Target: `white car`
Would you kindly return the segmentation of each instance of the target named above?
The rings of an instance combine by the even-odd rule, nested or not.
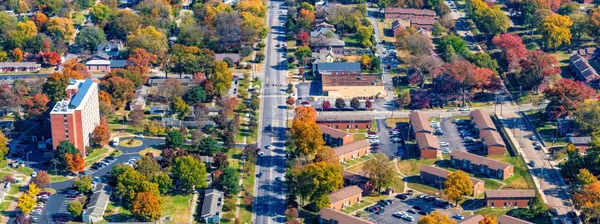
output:
[[[37,172],[32,172],[31,177],[36,177],[37,176]]]
[[[461,107],[463,108],[459,108],[459,111],[465,112],[470,111],[470,108],[468,107]]]
[[[449,146],[449,143],[445,142],[439,142],[439,145],[443,147],[445,147]]]
[[[136,135],[136,138],[140,138],[143,139],[144,137],[144,135],[140,134]]]
[[[366,138],[371,139],[379,139],[379,136],[375,135],[370,135]]]

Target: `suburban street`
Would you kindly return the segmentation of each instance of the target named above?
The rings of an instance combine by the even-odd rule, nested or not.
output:
[[[269,4],[269,9],[267,17],[267,25],[269,28],[269,33],[267,37],[266,44],[264,75],[258,74],[264,85],[261,91],[261,108],[259,126],[258,146],[264,154],[260,156],[256,166],[255,197],[253,212],[253,223],[285,223],[285,218],[284,214],[285,206],[285,195],[283,181],[285,174],[285,133],[287,114],[285,103],[286,73],[287,67],[281,63],[286,60],[282,49],[275,46],[285,44],[285,28],[282,26],[286,13],[281,12],[286,8],[280,7],[281,3],[272,0]],[[273,127],[267,131],[268,126]]]
[[[319,111],[318,114],[319,116],[332,115],[338,115],[342,116],[351,115],[369,115],[377,118],[406,117],[412,112],[409,110],[397,110],[393,111],[389,110],[383,111]],[[513,113],[520,111],[525,111],[546,106],[544,105],[538,106],[534,106],[530,104],[512,105],[508,102],[505,102],[501,107],[499,103],[496,107],[492,106],[483,108],[471,108],[471,110],[480,109],[486,112],[491,113],[497,112],[500,116],[500,112],[502,109],[502,114],[506,114]],[[468,112],[451,111],[447,109],[439,109],[435,110],[421,110],[430,117],[451,117],[457,115],[467,115],[470,113]]]

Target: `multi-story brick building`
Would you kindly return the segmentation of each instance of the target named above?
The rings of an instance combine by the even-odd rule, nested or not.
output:
[[[318,224],[348,224],[346,223],[355,224],[374,224],[371,222],[342,212],[329,208],[324,208],[319,212],[318,217]]]
[[[435,136],[431,134],[422,132],[417,132],[419,133],[416,133],[415,137],[417,144],[418,149],[420,154],[420,158],[431,159],[435,159],[437,158],[440,151],[440,147],[438,142]]]
[[[416,9],[410,8],[399,8],[389,7],[384,9],[385,19],[394,19],[396,18],[405,20],[409,20],[421,18],[434,18],[437,16],[436,15],[435,11],[431,10]]]
[[[371,116],[355,115],[347,115],[343,116],[318,116],[316,120],[317,124],[332,128],[339,129],[370,129],[372,126],[372,122],[373,118]]]
[[[459,169],[487,176],[504,180],[514,175],[514,166],[509,164],[492,159],[470,153],[456,150],[451,152],[450,156],[451,164],[455,167]]]
[[[534,199],[535,199],[536,195],[535,190],[531,189],[523,190],[513,190],[485,190],[485,202],[487,207],[495,207],[497,208],[502,207],[506,208],[510,207],[527,208]]]
[[[447,170],[437,167],[430,165],[426,166],[422,166],[420,169],[420,175],[421,181],[430,185],[436,188],[443,188],[443,185],[448,176],[451,172]],[[484,181],[476,178],[470,178],[473,184],[473,194],[470,196],[476,196],[484,192]]]
[[[98,96],[98,84],[89,79],[83,80],[71,80],[66,90],[67,96],[64,100],[57,102],[50,114],[53,146],[54,150],[59,145],[61,141],[67,140],[73,144],[78,148],[84,157],[86,155],[85,148],[91,144],[89,142],[90,136],[94,129],[100,122],[100,118]]]
[[[334,192],[329,195],[330,205],[330,209],[340,210],[346,207],[356,204],[360,203],[362,200],[362,192],[363,192],[361,188],[357,186],[349,186],[340,189]]]
[[[334,148],[335,155],[338,159],[341,162],[345,162],[349,160],[362,157],[368,154],[370,149],[370,143],[366,140],[362,140],[354,142],[338,147]]]
[[[321,125],[319,125],[325,144],[332,147],[336,147],[348,144],[354,141],[354,139],[353,135],[343,131]]]

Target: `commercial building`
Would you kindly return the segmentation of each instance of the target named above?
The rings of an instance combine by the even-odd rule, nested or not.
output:
[[[370,129],[372,126],[372,120],[373,120],[372,116],[357,115],[339,116],[332,116],[329,115],[325,116],[318,116],[316,119],[316,124],[321,125],[328,127],[338,129]]]
[[[436,188],[443,188],[443,185],[446,180],[448,176],[451,172],[447,170],[437,167],[430,165],[420,167],[420,175],[421,181],[431,185]],[[473,194],[470,196],[477,196],[485,191],[484,185],[484,181],[479,179],[470,177],[471,182],[472,180]]]
[[[99,183],[94,186],[92,196],[91,196],[86,208],[82,213],[82,219],[84,223],[95,223],[103,220],[103,216],[109,201],[110,194],[109,193],[109,186],[103,183]]]
[[[39,72],[41,68],[41,65],[33,62],[0,62],[0,72]]]
[[[359,141],[354,142],[338,147],[334,148],[336,159],[337,157],[340,162],[345,162],[349,160],[362,157],[368,154],[370,149],[370,143],[366,140],[361,140]]]
[[[54,150],[59,145],[61,141],[67,140],[73,144],[81,153],[84,157],[86,155],[85,148],[90,145],[90,136],[96,126],[100,124],[100,117],[98,97],[98,84],[93,82],[91,78],[83,80],[75,80],[71,79],[66,91],[67,95],[66,99],[57,102],[50,113],[52,140]]]
[[[219,223],[220,221],[221,214],[223,202],[223,195],[220,191],[213,189],[206,189],[204,197],[202,203],[201,218],[204,223]]]
[[[336,147],[348,144],[354,141],[354,139],[353,135],[343,131],[321,125],[319,125],[320,129],[322,133],[325,144],[332,147]]]
[[[319,212],[318,217],[318,223],[321,224],[374,224],[371,222],[342,212],[329,208],[324,208]]]
[[[362,192],[363,192],[361,188],[357,186],[349,186],[340,189],[334,192],[329,195],[330,205],[330,209],[340,210],[346,207],[356,204],[360,203],[362,200]]]
[[[381,76],[377,75],[370,75],[366,76],[358,75],[322,75],[321,80],[323,95],[334,98],[343,98],[347,99],[351,98],[368,99],[379,98],[387,95]]]
[[[415,138],[417,143],[417,147],[420,153],[420,158],[429,159],[435,159],[437,158],[440,151],[440,147],[438,142],[435,136],[431,134],[427,133],[420,132],[416,133]]]
[[[312,70],[316,76],[334,75],[361,75],[361,67],[360,63],[356,62],[322,62],[320,63],[316,63],[312,65]]]
[[[416,9],[408,8],[401,8],[389,7],[384,9],[385,19],[396,19],[410,20],[418,18],[432,18],[436,17],[436,15],[435,11],[431,10]]]
[[[489,130],[484,130],[480,132],[480,136],[482,140],[485,149],[487,153],[487,155],[504,155],[506,150],[506,146],[503,140],[497,131]]]
[[[514,175],[514,166],[509,164],[492,159],[470,153],[456,150],[450,153],[450,158],[452,166],[459,169],[466,171],[483,175],[504,180]]]
[[[536,195],[535,190],[531,189],[525,190],[486,190],[484,199],[487,207],[501,207],[506,208],[510,207],[527,208],[534,199],[535,199]]]
[[[534,223],[519,219],[511,216],[505,215],[501,215],[497,217],[497,222],[500,224],[534,224]]]

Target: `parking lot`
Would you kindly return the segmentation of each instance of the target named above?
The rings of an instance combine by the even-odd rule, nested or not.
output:
[[[401,140],[399,137],[400,133],[397,131],[393,133],[393,129],[387,129],[386,127],[385,120],[381,119],[376,119],[377,131],[377,135],[379,138],[377,150],[373,150],[375,151],[384,153],[390,160],[396,158],[394,157],[399,157],[406,154],[405,150],[402,146]],[[396,133],[396,135],[393,134]]]
[[[453,122],[452,118],[443,118],[440,123],[441,128],[443,132],[443,134],[442,135],[438,135],[439,142],[445,142],[449,144],[448,148],[452,151],[456,150],[465,151],[466,149],[464,145],[463,140],[460,135],[460,133],[457,127]]]
[[[376,223],[411,223],[416,222],[425,214],[435,211],[439,211],[445,213],[450,217],[459,214],[453,210],[456,210],[449,206],[446,210],[441,206],[436,206],[436,200],[439,204],[440,201],[437,199],[428,201],[424,198],[419,198],[419,196],[415,194],[416,195],[410,196],[406,200],[402,200],[395,198],[391,199],[393,203],[384,207],[385,212],[378,214],[374,213],[370,213],[369,218],[372,221]],[[402,218],[394,217],[393,214],[398,212],[403,212],[412,217],[414,221],[412,222]]]

